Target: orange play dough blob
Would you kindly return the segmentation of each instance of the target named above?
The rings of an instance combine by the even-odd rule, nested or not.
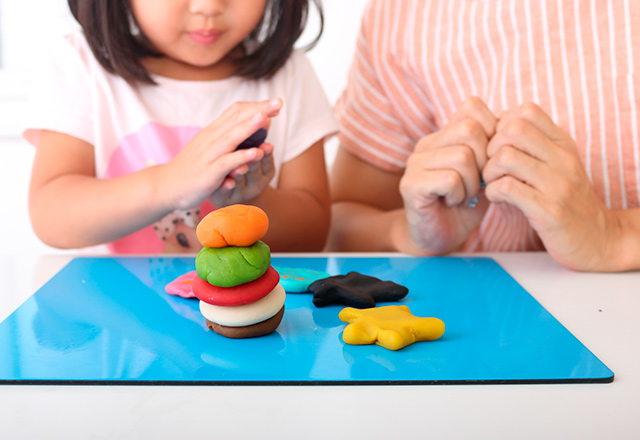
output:
[[[196,228],[196,234],[201,244],[206,247],[215,248],[219,248],[230,246],[246,247],[252,245],[259,240],[266,234],[269,224],[268,218],[265,212],[256,206],[236,204],[221,208],[211,212],[200,221]]]

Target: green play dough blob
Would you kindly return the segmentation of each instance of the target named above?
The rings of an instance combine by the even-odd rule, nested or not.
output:
[[[203,247],[197,256],[195,262],[197,274],[200,278],[207,281],[213,285],[221,287],[232,287],[255,280],[265,273],[271,262],[270,248],[263,241],[259,241],[248,247],[239,247],[231,246],[220,248]]]

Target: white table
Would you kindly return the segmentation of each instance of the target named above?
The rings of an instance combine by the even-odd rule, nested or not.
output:
[[[0,439],[177,438],[294,438],[298,439],[367,438],[456,438],[467,439],[488,438],[639,439],[640,432],[640,273],[602,274],[572,272],[557,264],[544,253],[507,253],[501,254],[481,254],[492,257],[616,374],[612,384],[528,385],[370,386],[288,386],[282,387],[208,386],[0,386]],[[51,256],[41,257],[0,255],[0,321],[6,317],[69,260],[70,256]]]

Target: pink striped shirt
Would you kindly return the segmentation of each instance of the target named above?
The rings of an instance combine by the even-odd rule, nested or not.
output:
[[[640,207],[640,143],[638,134],[640,85],[640,75],[634,72],[640,59],[640,1],[625,0],[372,0],[365,13],[347,88],[335,106],[342,127],[341,142],[346,148],[374,165],[391,172],[402,172],[408,157],[419,139],[443,126],[465,99],[474,95],[481,97],[496,114],[529,101],[537,103],[575,139],[586,170],[598,196],[611,210]],[[518,208],[505,204],[491,205],[481,225],[464,246],[465,251],[537,250],[544,247]]]

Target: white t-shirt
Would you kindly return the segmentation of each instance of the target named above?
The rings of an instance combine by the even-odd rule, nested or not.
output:
[[[36,76],[30,111],[23,137],[36,146],[40,131],[45,129],[70,135],[94,145],[97,178],[113,178],[140,170],[144,167],[169,161],[203,128],[213,122],[224,110],[236,101],[258,101],[278,97],[283,99],[284,105],[279,115],[272,120],[266,141],[274,145],[275,176],[270,184],[276,188],[282,164],[295,158],[319,140],[338,131],[331,107],[310,63],[302,52],[294,51],[284,66],[270,79],[252,80],[236,77],[214,81],[182,81],[151,75],[158,85],[140,85],[133,87],[120,77],[107,72],[94,57],[82,33],[78,31],[68,35],[51,49],[47,66]],[[200,216],[214,208],[205,202],[199,211],[175,213],[164,220],[109,245],[111,251],[121,253],[156,253],[165,250],[164,243],[182,227],[195,227]]]

